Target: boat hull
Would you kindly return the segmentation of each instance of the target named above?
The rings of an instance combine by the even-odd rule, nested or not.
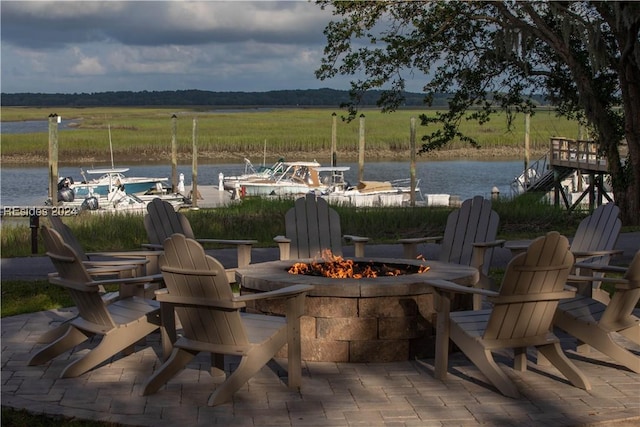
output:
[[[84,184],[72,185],[71,187],[77,197],[85,197],[92,193],[103,196],[107,196],[110,191],[110,184],[94,184],[88,183]],[[129,194],[143,194],[152,189],[156,188],[156,184],[162,184],[163,181],[152,179],[147,181],[125,182],[124,184],[125,191]]]

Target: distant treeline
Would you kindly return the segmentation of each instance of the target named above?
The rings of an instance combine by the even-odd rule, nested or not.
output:
[[[331,89],[311,89],[307,90],[284,90],[261,92],[217,92],[198,90],[156,91],[142,91],[138,92],[126,91],[91,93],[59,94],[37,93],[2,93],[0,100],[1,106],[49,107],[47,106],[70,107],[129,106],[312,106],[316,107],[327,106],[334,107],[349,101],[349,92]],[[405,92],[405,106],[412,107],[424,105],[424,94]],[[364,96],[361,105],[366,106],[375,106],[381,91],[369,91]],[[446,107],[448,95],[443,94],[435,97],[433,107]]]

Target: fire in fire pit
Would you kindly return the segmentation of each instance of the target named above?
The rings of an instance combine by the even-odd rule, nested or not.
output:
[[[346,260],[342,257],[333,255],[328,249],[322,253],[323,262],[318,262],[314,261],[309,263],[296,263],[287,270],[291,274],[295,274],[317,276],[333,278],[350,278],[354,279],[371,278],[386,276],[396,276],[408,274],[417,274],[427,272],[431,267],[406,264],[399,265],[395,264],[391,265],[382,263],[361,261],[355,261],[351,259]]]

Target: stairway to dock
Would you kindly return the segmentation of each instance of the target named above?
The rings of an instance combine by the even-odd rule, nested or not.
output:
[[[547,194],[554,191],[554,204],[558,205],[561,197],[563,200],[566,208],[571,210],[581,203],[583,198],[589,196],[589,205],[591,209],[594,204],[601,205],[605,197],[609,202],[613,201],[605,189],[605,175],[609,175],[607,159],[598,153],[598,144],[592,141],[576,140],[560,137],[552,137],[550,141],[550,148],[547,154],[527,167],[522,174],[514,179],[511,185],[512,196],[528,193],[534,193]],[[576,173],[583,176],[588,175],[588,185],[576,202],[571,203],[562,182]]]

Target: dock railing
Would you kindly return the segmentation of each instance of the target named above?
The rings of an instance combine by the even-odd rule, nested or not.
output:
[[[577,140],[561,137],[551,137],[550,142],[550,148],[547,154],[527,167],[520,176],[516,177],[511,184],[511,195],[516,196],[525,192],[530,189],[539,189],[548,186],[554,178],[554,169],[559,170],[564,174],[571,170],[579,170],[587,173],[591,172],[608,173],[608,166],[606,158],[600,155],[598,151],[598,144],[592,141]]]
[[[608,172],[608,168],[607,159],[598,153],[598,144],[593,141],[579,140],[557,137],[552,137],[550,145],[550,164],[553,166],[562,166],[585,171],[604,172]]]
[[[529,165],[520,176],[516,177],[511,184],[511,195],[514,196],[524,193],[529,188],[536,185],[549,171],[549,152],[547,154]]]

